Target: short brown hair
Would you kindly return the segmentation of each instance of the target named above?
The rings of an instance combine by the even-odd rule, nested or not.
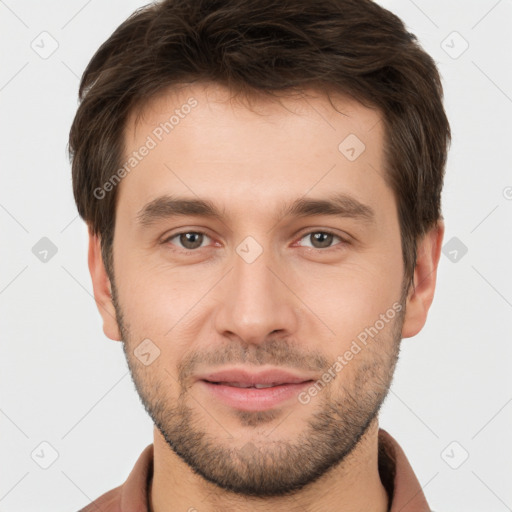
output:
[[[440,77],[434,61],[418,44],[416,36],[408,32],[397,16],[370,0],[165,0],[139,9],[121,24],[93,56],[82,77],[79,90],[80,104],[70,131],[69,151],[72,164],[73,190],[79,213],[92,232],[100,236],[103,258],[109,277],[113,277],[112,249],[115,220],[116,188],[99,200],[94,192],[118,170],[123,155],[125,123],[135,108],[141,109],[151,97],[169,87],[200,81],[221,83],[231,90],[256,95],[311,88],[322,91],[334,90],[353,97],[364,105],[381,109],[385,131],[386,178],[396,197],[401,234],[405,278],[412,280],[416,259],[416,241],[441,219],[441,193],[448,148],[451,138],[450,128],[443,106],[443,92]]]

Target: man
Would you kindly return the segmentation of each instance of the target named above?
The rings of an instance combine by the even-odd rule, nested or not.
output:
[[[420,486],[399,444],[378,425],[378,413],[389,389],[402,340],[421,331],[432,303],[443,232],[440,199],[450,131],[442,103],[442,88],[436,66],[396,16],[368,0],[221,1],[167,0],[137,11],[102,45],[87,67],[80,86],[81,102],[70,135],[75,200],[90,234],[89,264],[94,292],[107,337],[121,341],[136,388],[154,424],[154,442],[144,450],[126,482],[85,507],[85,511],[375,511],[430,511]]]

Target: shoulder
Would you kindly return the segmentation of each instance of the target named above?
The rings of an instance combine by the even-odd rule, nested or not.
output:
[[[121,499],[122,485],[106,492],[102,495],[85,507],[79,510],[78,512],[97,512],[99,509],[103,512],[121,512]]]

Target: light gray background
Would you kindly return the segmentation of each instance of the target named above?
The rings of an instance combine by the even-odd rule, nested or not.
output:
[[[140,1],[28,1],[0,0],[0,29],[2,48],[0,79],[2,185],[0,191],[1,254],[0,277],[1,394],[0,413],[0,511],[74,511],[125,480],[142,449],[152,441],[152,424],[143,410],[130,379],[120,344],[104,337],[88,274],[86,230],[74,207],[66,148],[68,131],[76,109],[79,78],[94,51],[131,12],[144,4]],[[404,341],[395,380],[381,416],[381,425],[401,443],[435,512],[512,511],[512,388],[511,365],[512,271],[512,176],[511,167],[512,65],[512,0],[415,0],[381,0],[381,4],[399,15],[437,62],[444,81],[446,107],[453,133],[443,199],[446,229],[445,243],[457,236],[441,258],[437,292],[426,327],[418,336]],[[42,237],[50,238],[58,252],[43,263],[31,250]],[[51,463],[54,449],[59,456],[47,470],[39,466]],[[59,48],[47,56],[55,43]],[[461,243],[469,250],[463,256]]]

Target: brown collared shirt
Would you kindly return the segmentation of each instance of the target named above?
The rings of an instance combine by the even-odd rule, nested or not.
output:
[[[421,487],[403,451],[394,438],[383,429],[379,429],[379,472],[381,480],[388,494],[390,505],[389,512],[431,512]],[[143,451],[124,484],[107,492],[78,512],[148,512],[148,491],[153,472],[153,444],[149,444]]]

